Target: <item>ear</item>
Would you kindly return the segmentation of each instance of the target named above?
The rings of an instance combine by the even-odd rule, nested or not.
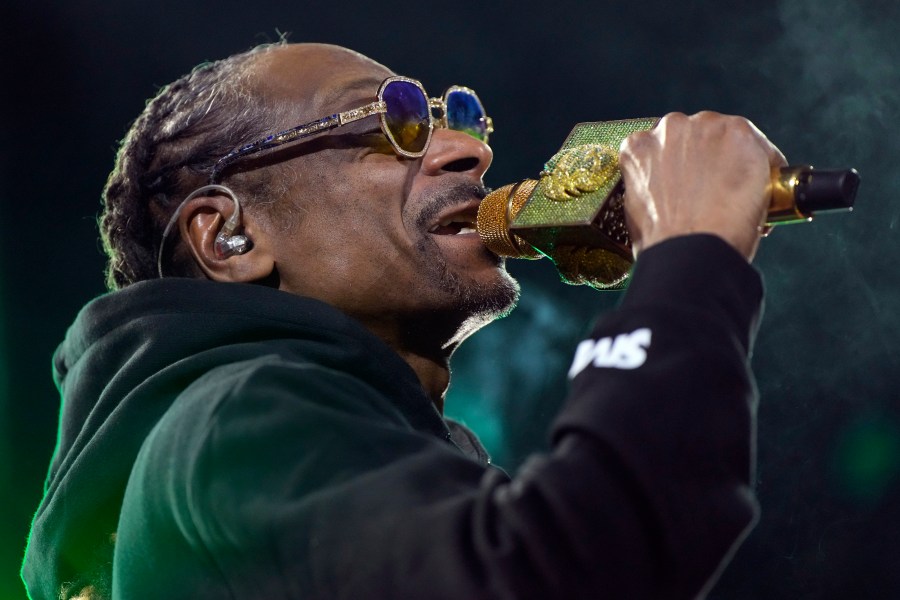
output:
[[[234,233],[246,236],[249,240],[249,250],[242,254],[235,254],[223,257],[216,250],[216,238],[228,219],[236,208],[236,202],[224,195],[204,195],[189,200],[183,208],[178,221],[181,239],[185,241],[196,263],[208,278],[215,281],[230,282],[251,282],[265,279],[273,273],[275,265],[274,257],[269,250],[268,238],[249,214],[242,210],[239,225]]]

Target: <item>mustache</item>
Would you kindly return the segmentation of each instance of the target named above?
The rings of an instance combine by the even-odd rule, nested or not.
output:
[[[481,184],[457,184],[441,191],[430,198],[425,207],[416,218],[416,225],[421,228],[431,223],[440,213],[449,208],[468,202],[474,197],[481,201],[492,189]]]

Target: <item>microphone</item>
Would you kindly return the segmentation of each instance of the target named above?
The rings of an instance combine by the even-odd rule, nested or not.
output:
[[[546,164],[538,179],[529,179],[494,190],[483,199],[479,208],[476,227],[484,245],[495,254],[511,258],[538,259],[547,256],[554,262],[564,282],[575,285],[585,284],[600,290],[624,289],[634,259],[623,206],[624,188],[618,164],[618,149],[623,140],[633,132],[651,129],[658,123],[658,117],[577,124],[559,151]],[[817,170],[808,165],[773,169],[770,202],[765,226],[811,221],[819,212],[852,211],[860,179],[856,170]]]

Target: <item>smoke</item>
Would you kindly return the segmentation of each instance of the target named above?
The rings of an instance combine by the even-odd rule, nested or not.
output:
[[[894,200],[900,181],[895,161],[900,145],[890,131],[900,116],[900,74],[895,57],[899,56],[897,8],[875,2],[783,0],[776,6],[782,37],[755,60],[771,84],[766,114],[770,133],[777,143],[783,139],[791,162],[812,162],[821,166],[856,166],[863,178],[856,211],[851,216],[823,216],[809,227],[779,231],[765,243],[758,263],[767,276],[770,291],[766,324],[756,361],[762,390],[778,400],[780,391],[791,391],[791,399],[817,399],[806,419],[837,422],[859,412],[891,412],[897,396],[892,387],[898,362],[897,335],[900,331],[900,278],[894,262],[900,254],[896,234],[899,206]],[[833,440],[818,440],[831,448]]]
[[[767,279],[768,294],[766,314],[753,362],[761,393],[758,489],[764,512],[761,522],[711,598],[772,597],[886,597],[900,592],[900,583],[885,565],[896,565],[895,554],[896,504],[900,486],[897,373],[900,366],[900,277],[897,233],[900,142],[892,131],[900,116],[900,31],[897,6],[876,2],[782,0],[775,5],[776,35],[750,53],[747,48],[727,47],[725,62],[735,65],[742,51],[751,65],[733,84],[748,86],[743,98],[732,88],[738,111],[752,116],[794,164],[807,162],[823,167],[857,167],[863,179],[854,214],[820,217],[811,225],[778,229],[762,245],[757,263]]]
[[[896,11],[887,4],[840,1],[822,2],[807,0],[784,0],[778,4],[778,16],[784,33],[782,60],[769,65],[773,69],[786,60],[791,63],[787,88],[789,103],[809,119],[806,123],[801,122],[791,131],[797,140],[807,144],[819,144],[827,158],[850,156],[867,161],[880,156],[883,142],[897,147],[890,138],[879,140],[885,127],[894,123],[898,114],[898,87],[900,80],[895,58],[898,51]],[[824,132],[826,139],[819,137]]]

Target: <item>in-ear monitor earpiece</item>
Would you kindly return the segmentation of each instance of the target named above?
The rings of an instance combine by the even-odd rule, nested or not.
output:
[[[240,205],[236,194],[227,186],[212,184],[197,189],[187,196],[177,208],[170,219],[163,233],[158,254],[157,267],[159,277],[163,278],[162,262],[165,245],[168,236],[175,224],[183,208],[190,200],[213,191],[226,195],[234,202],[234,210],[217,235],[214,244],[214,249],[218,258],[224,258],[245,253],[250,249],[251,243],[246,236],[233,234],[240,225]]]

